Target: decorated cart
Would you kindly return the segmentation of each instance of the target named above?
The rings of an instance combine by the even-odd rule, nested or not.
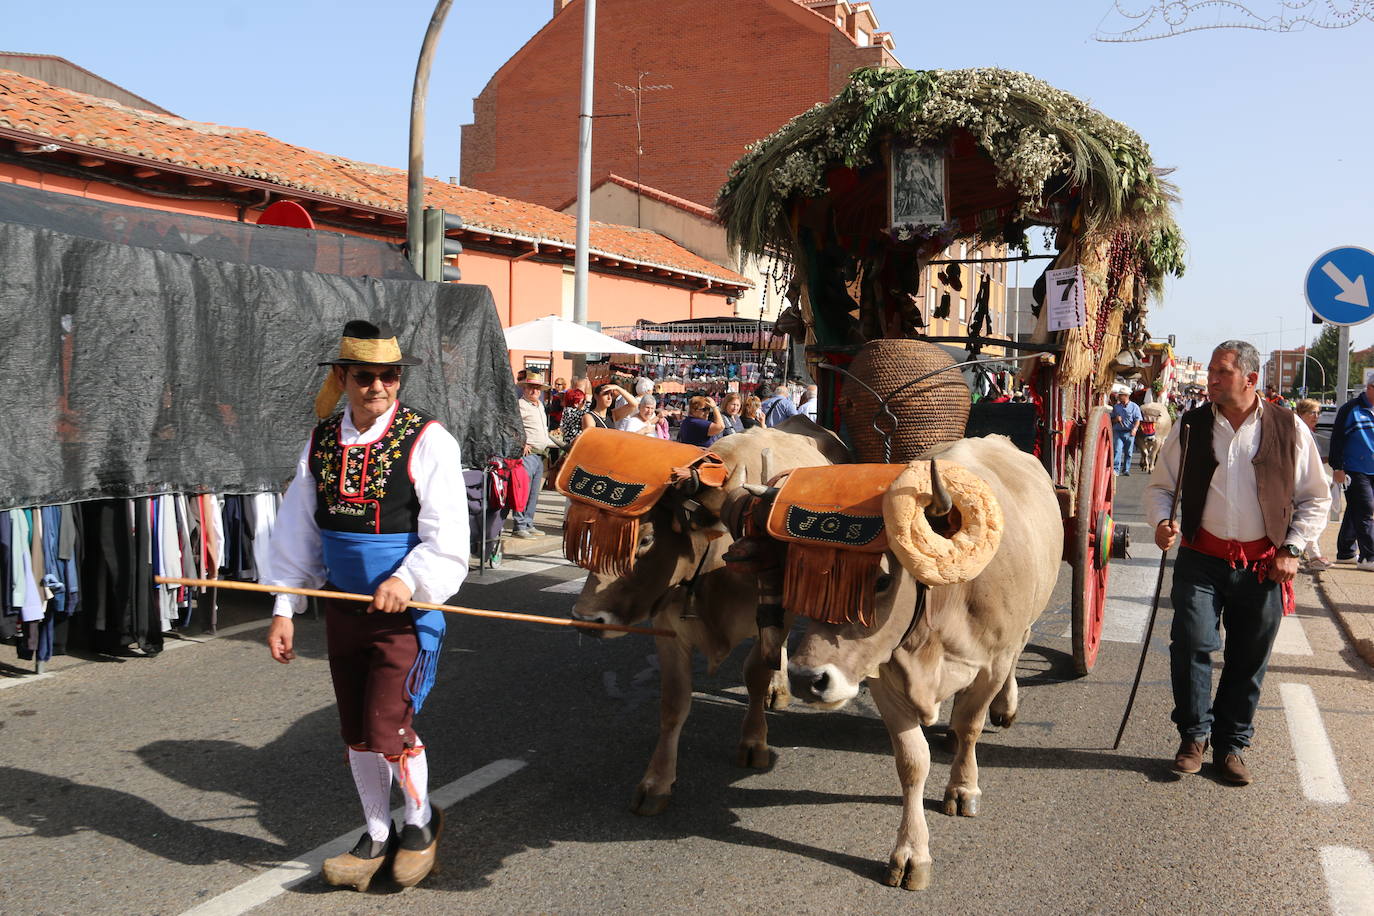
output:
[[[919,71],[872,68],[855,71],[846,89],[759,142],[733,167],[717,206],[732,239],[748,255],[769,262],[806,334],[808,363],[821,384],[821,422],[838,432],[865,462],[906,462],[941,441],[997,431],[1038,455],[1056,485],[1066,529],[1066,559],[1072,564],[1074,665],[1085,674],[1095,663],[1102,630],[1109,558],[1125,553],[1125,537],[1113,525],[1112,435],[1107,397],[1121,356],[1146,344],[1147,299],[1161,292],[1164,276],[1183,273],[1183,244],[1170,212],[1174,196],[1139,135],[1076,98],[1028,75],[1000,70]],[[964,335],[935,335],[934,319],[948,317],[948,298],[935,295],[933,276],[950,285],[963,283],[961,265],[1038,259],[1049,262],[1036,287],[1036,324],[1029,342],[993,335],[992,276],[982,273]],[[973,405],[962,371],[991,357],[1001,366],[1016,365],[1029,402]],[[1042,227],[1057,253],[1034,256],[1027,231]],[[961,244],[979,250],[977,259],[963,257]]]

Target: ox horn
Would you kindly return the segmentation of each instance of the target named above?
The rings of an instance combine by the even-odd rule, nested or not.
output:
[[[738,489],[747,484],[747,467],[742,461],[728,479],[725,485],[724,490],[728,492]]]
[[[746,491],[754,496],[771,500],[776,497],[780,490],[776,487],[772,487],[760,484],[755,484],[745,483],[742,488]]]
[[[939,477],[936,460],[930,459],[930,478],[932,497],[932,501],[926,508],[926,515],[932,517],[947,517],[953,508],[953,500]]]

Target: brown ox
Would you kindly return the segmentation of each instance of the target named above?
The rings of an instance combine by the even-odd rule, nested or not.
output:
[[[629,574],[617,577],[591,573],[571,613],[575,619],[632,626],[653,615],[655,626],[674,630],[676,637],[655,637],[661,672],[660,729],[658,742],[645,772],[634,791],[631,810],[640,815],[660,814],[667,806],[676,777],[679,738],[692,703],[691,658],[694,649],[704,654],[712,671],[745,639],[760,635],[745,661],[744,672],[749,701],[737,754],[738,765],[764,769],[770,763],[765,708],[784,708],[790,700],[784,676],[764,661],[777,655],[790,620],[760,632],[756,619],[759,591],[757,577],[726,564],[722,558],[732,541],[717,521],[724,498],[739,487],[794,468],[848,462],[847,449],[830,433],[803,417],[795,417],[772,429],[758,428],[718,440],[712,448],[732,471],[730,480],[722,490],[708,490],[694,497],[702,506],[693,512],[690,525],[682,526],[682,497],[670,489],[642,522],[635,566]]]
[[[921,726],[934,724],[942,700],[955,696],[950,728],[957,743],[943,805],[946,814],[976,815],[980,793],[975,746],[990,710],[994,726],[1010,725],[1019,707],[1014,666],[1051,594],[1061,564],[1063,527],[1051,480],[1038,462],[1001,436],[963,440],[934,449],[930,455],[962,466],[986,482],[1003,510],[1005,531],[990,563],[970,582],[929,588],[924,613],[917,616],[918,585],[910,574],[903,574],[890,552],[883,562],[899,574],[881,578],[873,627],[810,621],[788,667],[794,696],[835,709],[855,697],[865,676],[890,735],[903,795],[903,813],[887,876],[889,884],[915,890],[928,886],[932,866],[922,800],[931,757]]]

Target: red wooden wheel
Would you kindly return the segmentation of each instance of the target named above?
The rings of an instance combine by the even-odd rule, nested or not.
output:
[[[1104,617],[1110,552],[1113,530],[1112,509],[1115,487],[1113,468],[1113,447],[1110,408],[1098,406],[1090,411],[1082,439],[1077,491],[1076,518],[1071,564],[1073,569],[1072,612],[1072,638],[1075,669],[1079,675],[1086,675],[1095,664],[1100,644]]]

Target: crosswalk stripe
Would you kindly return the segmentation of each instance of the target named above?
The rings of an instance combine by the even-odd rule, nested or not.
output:
[[[1300,618],[1296,615],[1282,617],[1272,652],[1279,654],[1309,656],[1314,654],[1301,623]]]
[[[1110,565],[1106,605],[1104,613],[1102,640],[1138,644],[1143,639],[1158,573],[1161,550],[1154,544],[1147,525],[1126,523],[1131,526],[1131,558],[1113,560]],[[1072,638],[1072,624],[1061,634],[1061,638]]]
[[[1374,867],[1368,854],[1361,850],[1348,847],[1330,846],[1321,848],[1321,860],[1327,884],[1331,911],[1334,916],[1374,916]]]
[[[563,558],[561,549],[554,552],[523,557],[514,557],[505,559],[498,568],[479,571],[471,570],[464,582],[464,587],[471,585],[489,585],[505,582],[522,576],[539,573],[545,573],[562,568],[569,568],[573,565]]]
[[[1311,801],[1330,804],[1345,804],[1349,798],[1312,689],[1306,684],[1286,682],[1280,684],[1279,688],[1288,724],[1290,739],[1297,762],[1300,780],[1304,794]]]
[[[572,579],[541,589],[542,592],[556,593],[577,594],[581,592],[587,580],[587,576],[583,576],[578,578]]]

